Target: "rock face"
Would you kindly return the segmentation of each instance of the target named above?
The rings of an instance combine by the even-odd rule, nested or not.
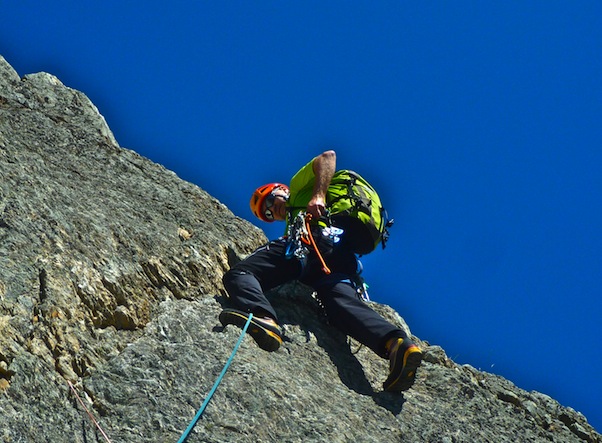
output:
[[[264,234],[196,186],[131,151],[119,147],[103,117],[85,95],[64,86],[56,77],[43,73],[20,77],[0,56],[0,440],[6,442],[87,442],[106,441],[75,397],[70,384],[113,442],[177,442],[213,385],[239,337],[240,329],[218,327],[217,317],[226,300],[221,278],[231,264],[264,242]],[[388,363],[327,326],[306,287],[293,283],[270,295],[286,329],[287,341],[277,353],[264,353],[246,336],[224,380],[188,440],[194,442],[601,442],[602,438],[580,414],[540,393],[523,391],[505,379],[453,363],[441,348],[419,341],[426,354],[414,388],[401,396],[381,392]],[[375,309],[405,328],[403,320],[388,306],[374,304]]]

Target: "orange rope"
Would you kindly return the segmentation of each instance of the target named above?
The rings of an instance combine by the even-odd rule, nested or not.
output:
[[[111,443],[111,442],[108,437],[95,419],[93,415],[88,410],[78,394],[73,385],[68,379],[67,381],[71,389],[75,395],[77,399],[88,415],[92,421],[96,426],[101,433],[105,440],[109,443]]]
[[[325,261],[318,248],[311,232],[310,221],[312,217],[311,214],[307,214],[306,219],[306,227],[307,229],[310,242],[316,253],[322,265],[322,269],[324,273],[328,275],[331,274],[331,271],[326,264]]]

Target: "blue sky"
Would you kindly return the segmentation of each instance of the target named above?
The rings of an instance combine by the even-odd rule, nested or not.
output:
[[[94,4],[80,1],[43,2],[1,1],[0,52],[20,75],[43,71],[56,75],[65,85],[85,92],[103,113],[120,144],[158,162],[212,194],[238,215],[264,228],[269,237],[278,236],[283,228],[254,221],[247,205],[252,190],[267,181],[288,181],[297,169],[325,149],[336,149],[339,167],[357,170],[377,187],[395,224],[388,247],[363,259],[373,300],[391,305],[407,320],[415,336],[441,346],[457,362],[506,377],[523,389],[540,391],[583,413],[598,431],[602,430],[601,350],[602,234],[602,128],[602,3],[595,1],[417,2],[269,1],[163,2],[106,1]]]

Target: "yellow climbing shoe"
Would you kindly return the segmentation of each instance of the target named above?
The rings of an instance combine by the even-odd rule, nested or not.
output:
[[[270,352],[276,351],[282,343],[282,332],[276,323],[253,316],[247,330],[248,334],[254,339],[260,348]],[[243,328],[247,322],[250,313],[233,309],[224,309],[219,316],[219,320],[224,327],[230,324]]]
[[[409,389],[414,383],[416,372],[422,361],[422,352],[418,346],[409,339],[397,338],[389,347],[390,372],[388,377],[383,384],[384,390],[388,392],[401,392]]]

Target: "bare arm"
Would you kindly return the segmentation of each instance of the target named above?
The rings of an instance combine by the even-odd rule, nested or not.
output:
[[[318,156],[314,158],[312,165],[315,176],[315,182],[312,197],[308,204],[307,209],[309,213],[318,218],[321,216],[326,214],[326,195],[328,187],[336,169],[336,153],[332,150],[324,152]]]

